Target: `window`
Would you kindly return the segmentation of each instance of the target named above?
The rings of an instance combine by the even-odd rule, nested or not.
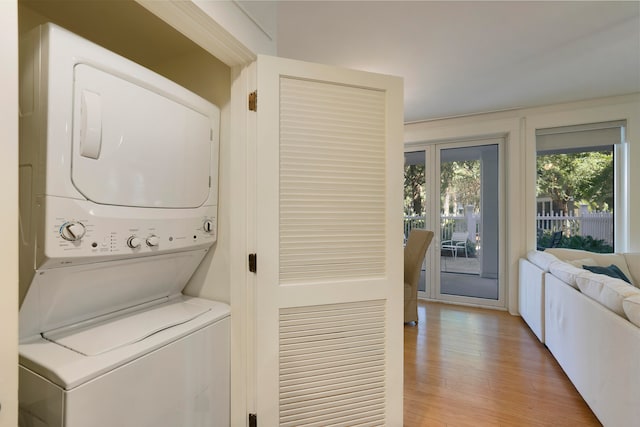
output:
[[[574,126],[540,129],[536,130],[537,166],[536,197],[537,201],[536,223],[538,240],[537,245],[540,249],[552,246],[568,247],[596,252],[614,252],[615,198],[615,147],[623,141],[625,121],[616,121]]]

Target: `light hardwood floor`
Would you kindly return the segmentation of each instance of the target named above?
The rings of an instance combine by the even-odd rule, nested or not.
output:
[[[549,351],[539,342],[520,317],[503,312],[420,301],[418,308],[420,322],[416,325],[404,325],[404,425],[408,427],[525,426],[597,426],[601,425],[565,375]]]

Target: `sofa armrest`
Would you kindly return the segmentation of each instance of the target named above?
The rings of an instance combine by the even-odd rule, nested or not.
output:
[[[540,341],[544,343],[544,279],[545,271],[526,259],[519,259],[519,310],[520,314],[530,328]]]

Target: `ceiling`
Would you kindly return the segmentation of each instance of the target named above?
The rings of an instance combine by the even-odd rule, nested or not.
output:
[[[278,6],[277,44],[279,56],[401,76],[405,85],[405,121],[410,122],[557,103],[640,92],[640,2],[586,1],[553,2],[503,1],[279,1]]]

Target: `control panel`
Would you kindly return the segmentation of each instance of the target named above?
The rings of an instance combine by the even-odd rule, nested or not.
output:
[[[205,206],[194,209],[153,209],[107,206],[99,206],[85,201],[52,198],[47,201],[47,219],[44,232],[44,251],[38,255],[38,268],[87,263],[103,260],[124,258],[208,247],[215,243],[217,236],[217,219],[215,206]]]

